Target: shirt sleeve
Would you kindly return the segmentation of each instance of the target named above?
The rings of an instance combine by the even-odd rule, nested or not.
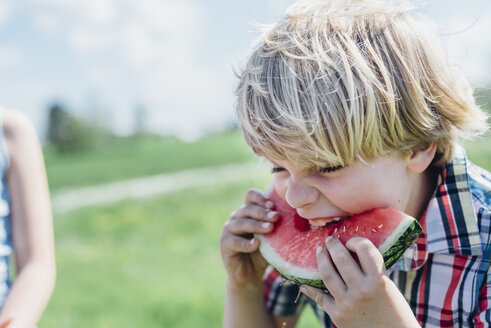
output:
[[[491,327],[491,284],[489,271],[485,282],[481,288],[479,294],[479,312],[476,317],[473,318],[475,328]]]
[[[269,266],[266,271],[264,281],[263,280],[265,304],[269,313],[276,316],[291,316],[299,314],[303,309],[307,301],[306,295],[300,293],[298,286],[284,279],[273,267]]]
[[[480,220],[481,226],[481,231],[487,231],[487,248],[483,255],[482,266],[481,271],[486,273],[484,276],[483,282],[479,291],[479,300],[478,307],[479,307],[477,315],[473,319],[474,325],[476,328],[491,327],[491,271],[490,267],[491,263],[491,227],[488,225],[491,221],[491,212],[482,210],[477,212],[478,219]],[[485,236],[481,236],[481,240],[485,238]]]

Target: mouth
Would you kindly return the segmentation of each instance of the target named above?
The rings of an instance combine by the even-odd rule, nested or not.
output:
[[[309,222],[311,226],[317,227],[321,227],[326,225],[329,223],[336,222],[344,219],[344,217],[331,217],[327,218],[317,218],[307,219]]]

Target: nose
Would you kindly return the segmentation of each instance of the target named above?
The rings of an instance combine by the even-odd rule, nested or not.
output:
[[[307,184],[305,180],[301,179],[296,181],[292,180],[288,183],[287,188],[285,195],[285,199],[288,204],[294,208],[299,209],[309,205],[313,203],[318,199],[319,193],[317,189]]]

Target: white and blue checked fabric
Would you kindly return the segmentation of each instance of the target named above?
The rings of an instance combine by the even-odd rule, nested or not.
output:
[[[10,213],[9,198],[6,180],[6,173],[9,163],[4,141],[3,128],[2,122],[0,116],[0,175],[1,179],[0,188],[0,307],[4,302],[11,284],[10,275],[10,262],[12,251],[11,225],[10,218]]]

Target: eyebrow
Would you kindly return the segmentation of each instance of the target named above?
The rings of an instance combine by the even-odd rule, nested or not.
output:
[[[322,168],[321,169],[322,172],[331,172],[335,171],[344,167],[345,166],[339,165],[335,166],[329,166]]]

